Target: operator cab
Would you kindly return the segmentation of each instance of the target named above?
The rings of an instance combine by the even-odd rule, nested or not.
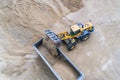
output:
[[[79,24],[72,25],[70,30],[70,34],[73,35],[79,34],[81,32],[81,28],[83,28],[83,25],[81,23],[77,23]]]

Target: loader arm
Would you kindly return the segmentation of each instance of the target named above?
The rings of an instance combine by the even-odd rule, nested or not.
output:
[[[73,37],[67,32],[63,32],[58,34],[58,38],[62,39],[60,40],[65,40],[70,39]]]

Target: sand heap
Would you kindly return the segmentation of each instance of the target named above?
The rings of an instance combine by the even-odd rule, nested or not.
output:
[[[56,48],[57,44],[54,43],[50,38],[46,37],[47,38],[43,39],[43,45],[53,56],[57,56],[58,54]]]

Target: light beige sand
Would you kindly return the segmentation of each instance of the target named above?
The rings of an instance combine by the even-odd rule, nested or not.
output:
[[[83,0],[84,7],[83,7],[79,10],[78,11],[79,7],[73,9],[77,12],[69,12],[73,10],[69,6],[71,5],[64,5],[68,3],[63,4],[60,0],[1,0],[0,3],[0,80],[54,80],[53,76],[47,67],[38,56],[32,47],[31,44],[44,36],[44,30],[49,29],[53,30],[54,32],[58,33],[62,31],[69,31],[69,26],[77,22],[80,22],[84,23],[88,21],[88,20],[92,20],[92,21],[95,26],[95,32],[91,35],[90,39],[85,42],[79,43],[75,49],[76,50],[74,50],[70,52],[66,51],[66,48],[64,48],[64,51],[70,58],[79,68],[85,75],[85,80],[119,80],[120,70],[119,65],[120,67],[120,61],[119,63],[120,57],[120,47],[119,43],[120,39],[120,20],[119,16],[120,10],[120,1],[118,0]],[[57,64],[66,69],[65,65],[61,65],[61,62]],[[57,69],[59,71],[64,70],[64,68],[59,68],[61,69]],[[55,66],[55,70],[58,67],[56,66]],[[74,75],[73,72],[72,75]],[[71,6],[73,5],[72,3]]]

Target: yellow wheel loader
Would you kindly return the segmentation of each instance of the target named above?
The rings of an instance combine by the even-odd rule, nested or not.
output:
[[[76,43],[80,41],[84,41],[88,39],[92,31],[93,32],[94,31],[94,27],[92,23],[90,22],[89,22],[85,24],[84,25],[80,23],[73,25],[70,27],[70,33],[66,32],[62,32],[57,35],[60,40],[61,38],[61,41],[67,45],[67,48],[69,51],[74,49],[76,45]]]

